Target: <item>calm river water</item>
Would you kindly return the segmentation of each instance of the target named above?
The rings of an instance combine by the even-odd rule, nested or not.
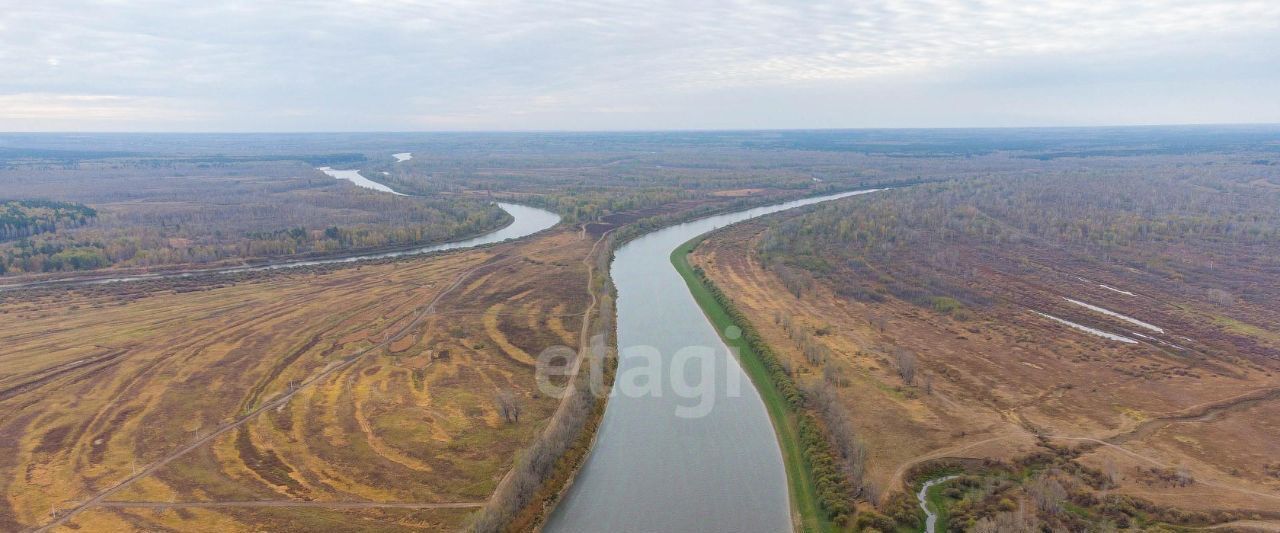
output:
[[[779,446],[761,398],[704,315],[668,258],[676,247],[694,237],[723,226],[782,210],[872,191],[859,191],[805,199],[702,219],[660,230],[632,241],[618,251],[610,271],[617,289],[619,360],[618,377],[593,450],[574,483],[544,529],[553,532],[682,532],[686,531],[765,532],[791,531],[787,483]],[[711,356],[699,360],[699,349]]]

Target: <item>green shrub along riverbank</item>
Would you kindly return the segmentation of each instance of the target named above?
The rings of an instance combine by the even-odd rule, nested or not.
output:
[[[671,253],[671,261],[685,280],[693,296],[728,346],[737,351],[741,365],[756,386],[771,417],[784,459],[792,507],[798,514],[802,531],[837,531],[849,524],[855,511],[853,505],[855,490],[840,466],[824,426],[806,403],[805,395],[752,325],[727,296],[707,278],[700,268],[691,266],[687,257],[701,241],[701,236],[683,244]],[[739,335],[726,334],[734,327],[741,331]]]

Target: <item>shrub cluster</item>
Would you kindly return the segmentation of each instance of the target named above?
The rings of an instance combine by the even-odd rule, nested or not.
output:
[[[1043,451],[1030,454],[1011,462],[985,461],[979,465],[942,462],[913,470],[908,477],[914,479],[936,478],[939,470],[954,471],[958,469],[968,471],[949,482],[943,494],[948,499],[949,531],[1086,531],[1114,529],[1137,529],[1145,531],[1170,531],[1185,527],[1198,527],[1256,517],[1271,516],[1267,513],[1243,510],[1203,512],[1181,510],[1156,504],[1138,497],[1107,492],[1113,486],[1103,473],[1080,464],[1075,460],[1091,446],[1072,447],[1056,446],[1042,440]],[[895,506],[891,503],[882,510],[901,526],[918,527],[918,520],[907,516],[908,505]],[[912,503],[906,495],[902,495],[904,502]]]

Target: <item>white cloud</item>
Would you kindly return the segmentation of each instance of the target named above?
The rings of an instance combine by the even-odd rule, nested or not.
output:
[[[73,94],[20,93],[16,94],[0,94],[0,120],[19,122],[48,121],[52,123],[68,123],[72,122],[99,123],[109,121],[144,121],[177,122],[206,118],[207,114],[201,113],[185,107],[186,103],[166,98],[113,95]]]
[[[1277,88],[1280,41],[1280,2],[1181,0],[1135,2],[979,0],[870,0],[785,2],[634,0],[527,2],[513,0],[220,2],[201,4],[168,0],[105,3],[46,0],[0,9],[0,94],[83,95],[106,94],[127,97],[133,113],[111,115],[98,106],[93,124],[153,123],[188,100],[209,114],[184,114],[170,120],[195,128],[274,129],[523,128],[595,127],[683,127],[690,116],[708,122],[701,127],[781,126],[777,117],[789,108],[796,117],[814,112],[811,94],[848,94],[876,100],[878,124],[865,124],[866,110],[844,104],[824,118],[850,125],[923,125],[893,116],[911,117],[918,102],[902,95],[951,100],[956,107],[985,103],[982,97],[960,98],[984,84],[1002,94],[1012,90],[1028,104],[1051,106],[1063,96],[1062,87],[1148,74],[1132,83],[1165,82],[1172,107],[1143,111],[1156,121],[1175,122],[1191,117],[1177,110],[1203,95],[1203,86],[1177,97],[1182,87],[1215,75],[1237,84],[1251,75],[1260,88]],[[1115,103],[1076,100],[1072,118],[1105,121]],[[979,121],[972,113],[942,113],[933,119],[937,126]],[[761,112],[746,95],[783,106]],[[599,113],[599,109],[652,109],[652,113]],[[1221,120],[1240,120],[1240,110],[1233,108]],[[1038,120],[1053,120],[1055,110],[1049,108]],[[1275,109],[1260,100],[1258,110]],[[1255,120],[1280,120],[1271,114]]]

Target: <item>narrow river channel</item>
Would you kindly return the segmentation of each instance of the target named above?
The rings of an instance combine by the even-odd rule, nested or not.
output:
[[[928,491],[934,486],[951,480],[957,477],[953,475],[930,480],[925,483],[917,494],[917,498],[921,509],[926,513],[926,522],[925,533],[935,533],[937,528],[938,515],[928,502]]]
[[[545,529],[554,532],[673,532],[686,531],[779,532],[792,530],[786,474],[771,421],[759,394],[700,309],[669,259],[676,246],[716,228],[783,210],[872,191],[858,191],[805,199],[706,218],[660,230],[637,239],[620,248],[610,269],[617,291],[619,361],[618,376],[591,455]],[[709,368],[688,355],[711,352]]]

